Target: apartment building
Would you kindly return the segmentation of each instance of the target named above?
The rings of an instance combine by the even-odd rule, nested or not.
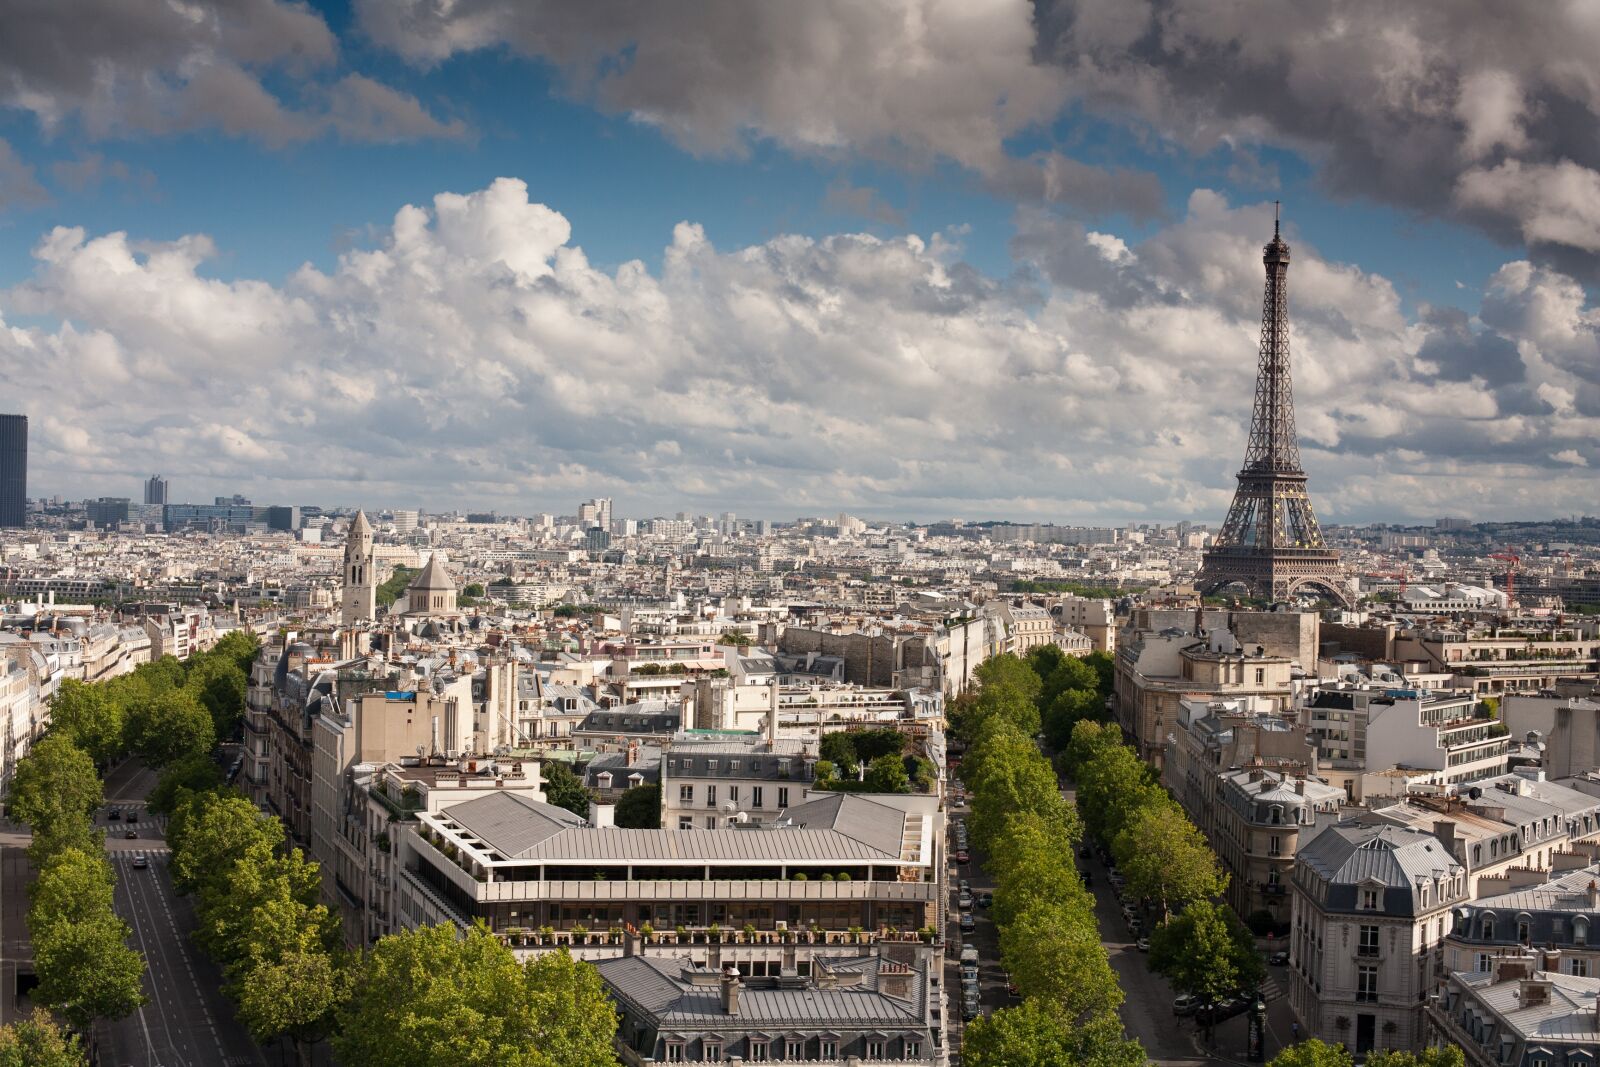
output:
[[[1451,972],[1489,972],[1500,959],[1534,953],[1542,970],[1583,978],[1600,978],[1600,863],[1593,862],[1600,849],[1590,848],[1578,853],[1561,854],[1557,862],[1585,865],[1549,872],[1551,877],[1531,880],[1508,891],[1480,897],[1455,909],[1452,926],[1444,944],[1444,966]]]
[[[1083,634],[1090,640],[1093,650],[1111,653],[1116,652],[1117,619],[1110,599],[1067,595],[1057,598],[1051,598],[1045,603],[1058,628]]]
[[[676,736],[663,754],[661,768],[663,827],[714,829],[736,823],[773,821],[803,798],[813,778],[813,759],[807,759],[807,745],[795,740],[740,739],[687,733]]]
[[[1263,645],[1249,650],[1227,629],[1213,629],[1201,637],[1176,628],[1156,632],[1136,631],[1124,635],[1116,657],[1115,700],[1119,723],[1144,760],[1160,768],[1167,755],[1168,739],[1185,699],[1221,700],[1249,699],[1253,708],[1275,712],[1290,707],[1297,666],[1286,656],[1269,654]]]
[[[1434,950],[1445,936],[1454,906],[1470,899],[1466,872],[1437,838],[1417,828],[1345,821],[1329,827],[1299,847],[1291,886],[1292,904],[1289,987],[1290,1003],[1307,1036],[1342,1043],[1359,1055],[1377,1048],[1420,1050],[1428,1037],[1422,1014],[1439,972]]]
[[[1490,969],[1452,974],[1437,1001],[1429,1009],[1434,1038],[1460,1046],[1470,1067],[1594,1067],[1600,1052],[1600,978],[1585,978],[1539,969],[1532,955],[1493,961]]]
[[[1418,688],[1386,683],[1345,682],[1314,687],[1303,696],[1303,717],[1324,759],[1347,762],[1362,770],[1378,771],[1392,767],[1425,772],[1419,779],[1441,785],[1454,785],[1502,774],[1507,770],[1510,741],[1505,725],[1489,717],[1471,690]]]
[[[798,961],[776,975],[744,975],[736,968],[699,965],[690,956],[628,956],[600,961],[597,966],[621,1017],[615,1040],[617,1055],[629,1067],[660,1063],[803,1062],[833,1067],[890,1062],[930,1067],[944,1063],[943,987],[939,979],[940,956],[929,946],[884,943],[868,950]]]
[[[1024,655],[1033,648],[1055,643],[1055,626],[1053,618],[1045,608],[1025,602],[1018,604],[1001,604],[995,609],[1005,629],[1007,641],[1007,651],[1019,655]]]

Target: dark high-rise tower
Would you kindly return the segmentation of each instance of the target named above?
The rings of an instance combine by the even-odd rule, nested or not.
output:
[[[1206,595],[1229,585],[1243,585],[1251,595],[1277,602],[1307,587],[1347,603],[1348,593],[1337,553],[1326,546],[1307,491],[1307,478],[1300,461],[1292,398],[1287,287],[1290,252],[1275,223],[1274,237],[1264,248],[1266,275],[1258,373],[1248,446],[1235,495],[1226,520],[1213,547],[1205,555],[1197,585]]]
[[[164,505],[168,503],[169,487],[168,481],[159,475],[153,475],[145,482],[144,495],[144,505]]]
[[[0,528],[26,526],[26,490],[28,419],[26,415],[0,414]]]

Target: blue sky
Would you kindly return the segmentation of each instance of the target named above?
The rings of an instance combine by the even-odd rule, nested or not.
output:
[[[1327,367],[1306,370],[1304,391],[1324,408],[1301,422],[1320,461],[1330,519],[1419,515],[1549,470],[1544,489],[1521,496],[1529,509],[1578,510],[1596,409],[1588,286],[1600,225],[1561,196],[1588,157],[1549,117],[1559,93],[1517,41],[1491,42],[1480,71],[1459,57],[1493,31],[1428,3],[1352,42],[1332,14],[1278,41],[1267,24],[1190,26],[1184,49],[1149,50],[1099,17],[1116,5],[893,0],[799,8],[710,4],[675,18],[644,4],[593,12],[490,0],[303,5],[247,0],[183,24],[116,11],[115,33],[83,33],[112,0],[71,0],[0,60],[13,74],[0,96],[0,316],[31,333],[1,377],[53,412],[40,426],[36,489],[73,494],[106,490],[148,465],[178,470],[202,492],[251,481],[263,492],[325,494],[340,482],[280,468],[292,454],[265,425],[190,465],[126,443],[119,451],[77,449],[75,428],[104,424],[107,411],[59,399],[29,377],[26,353],[51,348],[66,362],[94,334],[130,363],[155,361],[173,324],[134,316],[140,286],[259,306],[261,292],[338,327],[359,314],[378,333],[398,318],[378,291],[349,306],[340,254],[394,248],[396,212],[519,178],[528,203],[559,212],[600,277],[637,258],[664,288],[681,336],[636,358],[663,365],[711,339],[692,317],[755,285],[748,249],[765,248],[776,299],[809,270],[831,314],[845,297],[883,300],[868,319],[920,306],[918,295],[849,259],[846,235],[873,234],[873,271],[901,271],[904,248],[948,298],[942,310],[876,339],[932,365],[989,360],[1036,370],[1029,339],[1047,333],[1062,362],[1047,373],[1064,388],[1093,379],[1141,411],[1144,370],[1119,352],[1150,349],[1129,316],[1180,304],[1191,315],[1156,341],[1175,360],[1210,330],[1244,368],[1259,266],[1245,249],[1267,237],[1269,201],[1281,198],[1291,237],[1341,285],[1306,297],[1308,358],[1364,337],[1408,396],[1363,397]],[[469,488],[427,462],[350,475],[346,484],[390,496],[420,483],[437,503],[550,509],[587,485],[661,506],[880,507],[899,514],[1076,519],[1213,516],[1227,503],[1229,463],[1163,465],[1146,445],[1126,445],[1134,486],[1109,491],[1075,466],[1055,484],[986,486],[941,446],[894,438],[895,471],[850,472],[826,442],[811,442],[803,491],[771,469],[727,477],[736,450],[720,431],[691,442],[658,425],[638,435],[680,450],[665,464],[616,449],[567,453],[554,432],[526,443],[548,469],[495,491],[494,459]],[[532,371],[516,381],[537,420],[584,420],[584,404],[563,401],[538,339],[521,336]],[[689,289],[674,287],[666,252],[681,221],[698,224],[721,259]],[[1226,399],[1174,432],[1192,445],[1226,433],[1248,399],[1230,368]],[[818,323],[791,306],[783,327],[813,330],[772,344],[851,348],[850,321]],[[151,276],[148,250],[201,234],[214,246],[172,275]],[[488,196],[471,202],[485,227],[526,226],[539,247],[541,218]],[[1380,51],[1408,33],[1424,51],[1414,85],[1384,86],[1395,68]],[[230,432],[193,417],[195,398],[172,390],[164,418],[202,443]],[[1452,409],[1507,438],[1497,458],[1433,419]],[[1322,80],[1276,84],[1286,66],[1349,47],[1351,59]],[[962,393],[946,371],[946,393],[921,396],[929,426],[954,418]],[[1003,349],[927,355],[959,326]],[[34,247],[57,227],[82,228],[82,247],[36,259]],[[280,314],[246,330],[264,353],[307,342],[274,334]],[[465,279],[495,252],[446,242]],[[127,264],[108,268],[106,235],[127,233]],[[1573,328],[1532,320],[1556,295]],[[1262,59],[1205,69],[1212,47]],[[719,359],[744,360],[765,343],[753,333]],[[304,263],[331,282],[308,293],[294,275]],[[588,307],[574,315],[641,317],[642,308]],[[982,382],[1001,411],[1016,380]],[[390,365],[395,389],[423,389],[423,379]],[[89,86],[76,71],[86,61],[113,75]],[[340,412],[327,411],[311,433],[336,434]],[[785,234],[812,238],[815,254],[781,244]],[[321,338],[351,359],[346,335]],[[788,412],[776,391],[760,411]],[[1394,462],[1424,452],[1436,466]],[[997,322],[1022,334],[982,334]]]

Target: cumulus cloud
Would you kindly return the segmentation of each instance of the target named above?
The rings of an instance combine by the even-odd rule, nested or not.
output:
[[[75,119],[91,138],[215,129],[278,146],[333,133],[350,140],[373,141],[461,135],[461,126],[432,119],[414,98],[356,75],[328,85],[318,77],[337,63],[339,42],[322,17],[304,4],[287,0],[210,0],[204,4],[128,3],[118,0],[0,0],[0,104],[31,113],[48,133]],[[281,79],[300,86],[300,99],[287,99],[268,85]]]
[[[1039,273],[1031,284],[988,276],[963,262],[952,236],[784,235],[751,247],[718,249],[694,223],[677,225],[654,268],[635,260],[608,272],[591,266],[561,213],[532,199],[522,181],[502,178],[486,188],[401,208],[381,240],[276,283],[207,277],[213,246],[201,235],[166,243],[58,227],[38,240],[32,278],[0,296],[0,334],[0,387],[21,409],[43,413],[35,463],[41,483],[68,492],[122,492],[147,469],[170,470],[181,485],[249,487],[259,498],[299,502],[416,502],[543,510],[601,491],[635,514],[696,506],[779,516],[844,508],[875,515],[1038,516],[1066,521],[1221,515],[1242,450],[1256,361],[1264,209],[1197,192],[1183,218],[1132,245],[1045,214],[1022,219],[1016,253]],[[1584,464],[1600,426],[1580,361],[1596,320],[1572,279],[1527,263],[1510,263],[1491,280],[1480,318],[1407,314],[1387,279],[1325,258],[1291,232],[1296,397],[1313,491],[1329,519],[1431,515],[1472,489],[1498,492],[1513,511],[1582,509],[1593,494]]]
[[[1123,116],[1197,152],[1271,142],[1308,153],[1335,192],[1367,196],[1417,211],[1471,220],[1503,240],[1524,240],[1540,252],[1592,271],[1600,259],[1600,223],[1592,206],[1600,183],[1600,151],[1593,133],[1600,118],[1600,80],[1595,79],[1593,57],[1600,53],[1600,21],[1582,4],[1555,3],[1509,6],[1472,0],[1414,0],[1410,2],[1299,0],[1264,5],[1205,0],[1040,0],[1039,56],[1062,72],[1073,98],[1103,114]]]
[[[798,4],[711,0],[690,5],[645,4],[615,0],[579,4],[529,0],[359,0],[356,11],[368,36],[418,64],[433,64],[460,53],[503,46],[554,64],[574,94],[658,128],[683,147],[698,153],[740,154],[751,137],[770,139],[792,150],[825,156],[854,151],[919,167],[943,157],[973,169],[1006,195],[1046,199],[1090,212],[1125,211],[1142,218],[1161,213],[1161,186],[1151,174],[1103,169],[1049,150],[1020,159],[1007,153],[1007,139],[1053,121],[1068,98],[1062,71],[1036,60],[1033,12],[1026,0],[840,0]]]

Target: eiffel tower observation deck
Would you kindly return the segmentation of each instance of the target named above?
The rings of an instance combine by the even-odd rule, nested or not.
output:
[[[1351,600],[1338,553],[1327,547],[1313,510],[1299,454],[1292,393],[1287,285],[1290,250],[1275,221],[1274,236],[1264,249],[1265,287],[1257,383],[1246,455],[1228,517],[1212,548],[1206,552],[1196,585],[1205,596],[1238,586],[1248,595],[1278,603],[1301,593],[1325,595],[1344,605]]]

